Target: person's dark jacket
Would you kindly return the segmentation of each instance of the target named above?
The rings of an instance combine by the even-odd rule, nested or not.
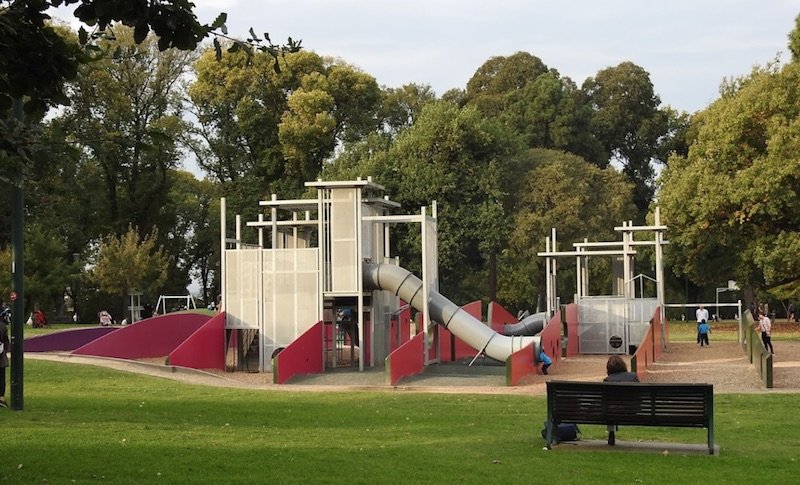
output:
[[[639,382],[637,374],[632,372],[619,372],[612,374],[608,375],[604,380],[606,382]]]

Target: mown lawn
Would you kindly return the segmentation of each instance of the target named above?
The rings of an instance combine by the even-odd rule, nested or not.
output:
[[[785,319],[779,319],[772,324],[772,335],[773,341],[787,340],[794,341],[800,341],[800,323],[795,322],[787,323]],[[696,337],[696,322],[669,321],[670,341],[677,342],[688,342],[695,341]],[[727,320],[711,323],[711,335],[714,341],[737,341],[738,335],[738,321]]]
[[[716,442],[722,447],[720,456],[571,450],[563,448],[545,452],[539,432],[546,415],[544,396],[431,394],[395,391],[332,393],[242,390],[204,387],[90,366],[39,361],[25,361],[25,409],[21,412],[0,410],[5,447],[0,462],[0,482],[21,483],[581,483],[745,483],[750,482],[791,483],[797,480],[800,425],[795,417],[797,395],[784,394],[717,395],[715,404]],[[618,439],[704,443],[705,430],[627,427],[621,430]],[[586,438],[602,438],[605,432],[600,426],[583,429]]]

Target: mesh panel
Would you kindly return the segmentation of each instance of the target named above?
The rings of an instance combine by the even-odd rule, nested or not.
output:
[[[425,243],[427,256],[426,271],[429,283],[429,289],[437,292],[439,291],[438,278],[438,269],[437,222],[432,220],[425,220],[426,230],[426,239]]]
[[[259,271],[258,266],[259,250],[249,249],[241,250],[226,250],[226,299],[225,306],[227,315],[226,319],[228,328],[248,328],[257,329],[259,323],[258,316],[259,308],[258,287]]]
[[[332,291],[337,292],[352,292],[357,291],[356,256],[356,210],[355,197],[356,191],[352,189],[339,189],[331,191],[331,219],[330,223],[331,233],[331,255]]]
[[[581,353],[596,353],[603,354],[627,352],[627,347],[625,327],[625,299],[592,299],[581,299],[578,306],[579,316],[579,347]]]
[[[309,249],[296,249],[264,250],[264,291],[263,298],[265,310],[264,323],[265,344],[268,349],[286,346],[319,320],[318,251],[315,247]]]

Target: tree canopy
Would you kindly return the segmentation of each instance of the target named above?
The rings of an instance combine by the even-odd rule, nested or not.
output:
[[[780,292],[787,284],[794,288],[794,296],[800,296],[800,263],[796,256],[800,246],[800,193],[798,187],[800,136],[800,64],[793,62],[784,66],[768,66],[725,84],[722,97],[695,118],[697,134],[687,157],[674,156],[662,175],[659,195],[671,243],[667,254],[676,270],[701,284],[710,285],[734,278],[748,288],[750,302],[759,288]]]

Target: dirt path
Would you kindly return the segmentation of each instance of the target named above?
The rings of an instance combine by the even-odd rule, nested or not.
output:
[[[233,373],[211,372],[165,366],[153,359],[148,362],[57,354],[26,353],[26,359],[95,365],[131,372],[172,379],[192,384],[253,389],[288,391],[352,391],[357,390],[511,394],[544,395],[546,391],[545,383],[549,380],[575,380],[598,381],[604,379],[607,356],[585,356],[563,359],[551,368],[548,376],[537,375],[526,378],[520,386],[512,387],[505,386],[504,372],[485,373],[481,375],[470,375],[461,369],[459,375],[442,372],[411,379],[397,387],[383,385],[383,372],[373,370],[362,373],[328,373],[323,376],[300,379],[290,385],[274,385],[271,373]],[[800,342],[778,341],[775,344],[774,389],[766,389],[739,345],[733,342],[712,342],[711,347],[701,348],[693,343],[673,343],[649,372],[645,382],[687,382],[712,383],[716,393],[787,392],[800,392]]]

